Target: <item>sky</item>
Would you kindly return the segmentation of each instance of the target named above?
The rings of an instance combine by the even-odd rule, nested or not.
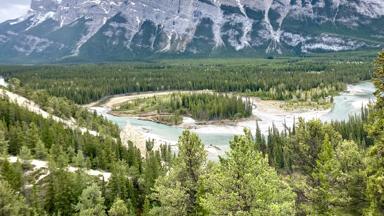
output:
[[[0,0],[0,22],[11,19],[17,18],[26,14],[30,7],[30,1],[32,0]]]

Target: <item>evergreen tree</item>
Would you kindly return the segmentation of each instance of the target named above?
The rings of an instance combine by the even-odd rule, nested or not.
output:
[[[256,150],[262,152],[264,156],[266,153],[267,155],[267,148],[265,140],[265,138],[262,134],[259,126],[258,121],[256,123],[256,127],[255,140]]]
[[[19,154],[20,158],[25,162],[26,162],[32,159],[32,155],[30,149],[26,146],[22,146],[22,147]]]
[[[104,203],[104,199],[98,186],[94,183],[85,189],[83,191],[76,206],[76,208],[79,212],[79,216],[102,216],[106,215]]]
[[[209,215],[293,215],[295,212],[295,195],[287,184],[280,179],[275,170],[268,165],[268,160],[262,156],[260,152],[255,151],[252,137],[249,131],[245,131],[245,135],[235,137],[230,143],[230,150],[223,159],[208,172],[204,179],[205,193],[201,199],[202,205]]]
[[[161,172],[161,164],[159,156],[152,151],[148,151],[146,155],[145,161],[143,174],[145,183],[144,182],[145,188],[147,193],[150,193],[151,188],[154,186],[156,179],[160,176]]]
[[[117,196],[119,198],[126,202],[130,199],[133,193],[131,185],[132,185],[132,183],[130,179],[130,174],[129,169],[125,162],[121,161],[114,163],[112,170],[112,174],[109,182],[107,188],[108,186],[108,194],[106,198],[107,198],[108,203],[112,203]]]
[[[145,216],[149,216],[150,215],[151,205],[148,197],[146,197],[144,201],[143,210],[143,214],[141,215]]]
[[[313,210],[312,214],[319,215],[343,215],[347,214],[358,215],[362,214],[362,210],[366,204],[364,194],[360,192],[364,191],[364,184],[365,180],[363,170],[364,170],[363,157],[356,143],[349,141],[345,141],[338,143],[336,147],[332,146],[328,135],[326,135],[317,161],[317,165],[312,175],[314,181],[311,192],[308,197],[311,199]]]
[[[374,145],[368,150],[367,157],[367,167],[366,171],[367,177],[367,189],[366,193],[370,202],[370,206],[367,210],[367,215],[380,215],[384,214],[384,144],[384,52],[381,52],[378,57],[376,61],[376,68],[374,76],[374,82],[377,89],[376,93],[375,93],[377,101],[369,117],[369,124],[367,124],[367,128],[370,136],[374,139]]]
[[[108,215],[111,216],[127,216],[129,215],[129,211],[126,205],[122,199],[116,198],[111,208],[108,212]]]
[[[35,153],[35,157],[38,159],[42,160],[46,160],[48,156],[48,150],[46,148],[44,143],[39,139],[36,144],[34,151]]]
[[[56,163],[54,160],[50,159],[49,164],[49,170],[50,174],[46,178],[46,184],[40,186],[45,190],[44,203],[44,209],[51,215],[59,214],[65,216],[74,215],[76,211],[75,206],[79,203],[79,198],[86,186],[85,184],[91,180],[85,176],[78,173],[71,173],[67,172],[67,166],[61,168],[62,162]]]
[[[12,164],[7,160],[4,160],[2,164],[0,175],[0,179],[2,179],[8,182],[9,184],[14,190],[19,191],[23,185],[23,181],[24,181],[22,164],[18,161],[16,163]]]
[[[72,160],[74,163],[76,167],[81,168],[86,168],[87,166],[86,161],[84,157],[83,152],[80,150],[79,150],[75,157]]]
[[[291,154],[293,167],[300,169],[306,174],[311,175],[311,174],[316,166],[316,163],[320,149],[324,141],[325,135],[327,133],[333,147],[342,140],[341,135],[330,125],[321,123],[320,120],[313,120],[306,122],[300,118],[294,134],[290,143],[288,147]]]
[[[330,215],[334,214],[331,203],[329,203],[333,201],[332,198],[335,192],[331,186],[331,181],[335,179],[338,174],[339,169],[337,160],[334,160],[334,151],[329,139],[329,136],[326,134],[322,145],[320,151],[318,158],[316,162],[316,167],[312,175],[315,181],[316,187],[313,189],[315,190],[312,196],[312,200],[317,209],[320,214]]]
[[[5,130],[6,130],[5,126],[1,120],[0,122],[0,157],[7,158],[8,156],[8,142],[5,137]]]
[[[36,146],[40,139],[39,135],[39,131],[38,128],[34,122],[30,123],[29,128],[27,131],[26,142],[28,148],[34,153],[34,148],[35,150]]]
[[[355,142],[351,141],[343,141],[336,147],[335,152],[336,157],[335,157],[334,161],[338,161],[340,169],[339,174],[336,179],[332,181],[337,191],[333,194],[337,196],[335,206],[339,206],[342,210],[344,214],[348,214],[361,215],[363,214],[362,210],[367,206],[367,198],[363,192],[366,190],[366,179],[364,171],[365,167],[364,160],[364,153]]]
[[[200,178],[203,173],[206,161],[207,155],[203,144],[196,134],[192,133],[186,129],[178,140],[179,153],[167,175],[159,178],[155,184],[153,198],[161,205],[153,209],[152,214],[160,213],[163,215],[197,215],[199,209],[198,198],[199,184]]]
[[[24,198],[20,195],[19,195],[12,189],[8,183],[0,179],[0,215],[3,216],[29,216],[30,214],[30,209],[25,202]]]

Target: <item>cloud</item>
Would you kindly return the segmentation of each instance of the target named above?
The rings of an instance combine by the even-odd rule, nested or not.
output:
[[[11,1],[5,0],[0,0],[2,1],[0,4],[0,22],[8,20],[17,18],[26,14],[30,8],[30,1],[28,0],[9,0]]]

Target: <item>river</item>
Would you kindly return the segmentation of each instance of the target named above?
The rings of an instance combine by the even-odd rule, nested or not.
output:
[[[287,125],[291,126],[295,120],[301,117],[307,120],[314,119],[319,119],[325,122],[335,120],[347,120],[350,115],[359,114],[362,106],[366,106],[370,102],[374,100],[373,94],[375,90],[374,85],[370,82],[367,81],[347,86],[347,90],[334,98],[334,103],[332,109],[321,111],[295,112],[281,112],[273,110],[261,110],[257,108],[253,109],[253,114],[259,118],[258,123],[262,133],[266,134],[268,130],[272,125],[281,130]],[[249,128],[253,133],[256,128],[256,121],[242,121],[231,126],[221,125],[203,125],[191,130],[199,135],[202,141],[207,147],[209,158],[217,158],[217,155],[223,154],[229,147],[228,143],[232,139],[234,135],[241,134],[245,128]],[[183,128],[175,126],[169,126],[162,124],[137,119],[129,117],[117,117],[108,114],[108,109],[101,107],[94,107],[95,110],[117,124],[123,129],[126,124],[130,124],[143,133],[147,139],[154,139],[159,142],[175,145],[179,136],[181,135]]]
[[[267,134],[269,128],[273,125],[280,130],[284,129],[285,125],[289,126],[293,125],[294,121],[299,118],[303,118],[306,120],[315,119],[319,119],[324,122],[348,120],[349,116],[353,115],[357,115],[361,112],[361,108],[369,103],[374,101],[374,96],[375,88],[372,82],[364,81],[356,84],[347,86],[347,90],[334,98],[334,103],[332,109],[321,111],[295,112],[284,112],[280,110],[258,108],[257,101],[252,115],[257,116],[260,129],[263,134]],[[196,132],[207,148],[209,158],[215,160],[218,155],[222,155],[229,147],[228,143],[234,136],[243,133],[244,128],[248,128],[254,133],[256,129],[256,121],[252,120],[238,122],[231,125],[213,125],[195,126],[193,120],[187,118],[185,122],[193,125],[191,131]],[[127,117],[119,117],[108,114],[109,109],[104,107],[92,107],[92,109],[114,122],[122,129],[128,124],[130,124],[144,135],[146,139],[153,139],[158,143],[166,143],[175,146],[179,137],[184,129],[177,126],[169,126],[149,121],[140,120],[135,118]],[[0,79],[0,86],[6,86],[8,85],[1,76]]]

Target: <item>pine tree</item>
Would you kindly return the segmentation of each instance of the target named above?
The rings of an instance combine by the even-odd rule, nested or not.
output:
[[[149,152],[147,152],[144,167],[144,173],[143,171],[144,178],[145,184],[144,182],[145,188],[147,193],[149,193],[151,188],[154,186],[156,180],[159,176],[161,173],[161,167],[160,158],[157,157],[155,153],[156,152],[151,151]]]
[[[39,139],[36,144],[34,151],[35,153],[35,157],[38,159],[42,160],[46,160],[48,156],[48,150],[46,148],[44,143]]]
[[[336,147],[335,152],[336,157],[333,161],[338,161],[340,169],[338,173],[340,174],[332,181],[337,191],[334,195],[336,195],[335,201],[335,205],[341,207],[343,211],[349,213],[357,215],[361,215],[363,214],[362,210],[367,206],[367,198],[364,192],[366,189],[366,179],[364,169],[365,169],[364,158],[364,152],[359,148],[358,144],[352,141],[343,141]]]
[[[235,137],[230,143],[230,149],[224,158],[221,159],[220,163],[209,170],[204,178],[204,185],[205,193],[201,199],[201,204],[209,215],[293,215],[295,212],[295,195],[290,188],[285,182],[281,181],[275,170],[269,166],[268,161],[260,152],[255,151],[252,137],[249,131],[245,131],[245,135]]]
[[[79,216],[103,216],[107,214],[105,212],[104,199],[98,186],[94,183],[85,189],[83,191],[76,206],[76,208],[79,212]]]
[[[29,149],[34,151],[35,148],[40,139],[39,135],[39,131],[35,123],[31,122],[33,123],[30,123],[29,128],[27,131],[26,142],[27,146]],[[32,153],[34,153],[33,151]]]
[[[1,129],[0,127],[0,157],[7,158],[8,156],[8,142],[5,138],[5,134],[4,129]],[[0,126],[1,128],[1,124]]]
[[[19,154],[21,159],[25,161],[31,160],[32,159],[32,155],[30,149],[26,146],[22,146],[22,147]]]
[[[29,216],[30,214],[30,210],[25,201],[23,197],[19,195],[12,189],[8,183],[0,179],[0,215],[8,216]]]
[[[129,215],[129,211],[126,205],[122,199],[116,198],[111,208],[108,212],[108,215],[111,216],[127,216]]]
[[[125,201],[129,199],[128,191],[129,179],[129,174],[127,165],[123,162],[122,161],[114,164],[112,169],[112,173],[110,181],[108,185],[108,187],[112,196],[112,200],[109,201],[113,202],[114,197],[118,197]]]
[[[61,167],[62,163],[57,163],[52,159],[50,159],[49,164],[49,170],[50,174],[45,178],[46,184],[40,186],[45,190],[44,203],[44,209],[51,215],[55,215],[59,214],[64,216],[68,215],[74,215],[76,209],[74,207],[78,204],[79,198],[82,193],[86,187],[85,183],[89,182],[91,179],[85,175],[79,175],[82,173],[71,173],[67,171],[67,166]]]
[[[203,144],[196,134],[194,134],[187,130],[183,132],[178,142],[179,154],[167,175],[159,178],[155,184],[153,198],[161,205],[151,210],[151,214],[161,213],[163,215],[196,215],[199,209],[198,198],[199,182],[205,166],[207,155]]]
[[[312,175],[315,181],[316,186],[312,195],[312,200],[316,208],[318,208],[317,212],[328,215],[333,214],[332,209],[331,201],[334,191],[331,187],[331,181],[338,175],[337,171],[339,170],[338,163],[334,158],[334,151],[329,139],[329,137],[326,133],[323,144],[321,147],[320,152],[318,158],[316,162],[316,167]]]
[[[3,179],[8,182],[13,189],[18,191],[23,185],[23,170],[22,165],[18,160],[16,163],[12,164],[7,160],[6,160],[4,161],[3,161],[1,169],[1,179]]]
[[[151,205],[148,197],[145,197],[144,203],[143,206],[143,214],[141,215],[145,216],[149,216],[150,215]]]
[[[368,215],[379,215],[384,214],[384,142],[384,52],[381,52],[378,57],[376,61],[376,68],[374,76],[374,82],[377,89],[376,93],[375,93],[377,101],[369,117],[369,122],[366,126],[368,130],[369,136],[374,139],[374,145],[368,150],[367,157],[367,167],[366,171],[367,175],[367,189],[366,193],[370,203],[370,207],[366,210]]]
[[[342,141],[341,135],[330,125],[321,123],[320,120],[313,120],[306,122],[300,118],[295,133],[292,138],[293,140],[288,147],[287,153],[288,151],[292,159],[292,163],[294,167],[298,168],[310,176],[316,166],[316,161],[325,137],[325,134],[328,134],[329,139],[333,146]]]
[[[265,143],[265,138],[262,134],[259,126],[258,121],[256,123],[256,127],[255,140],[256,150],[259,151],[265,155],[267,150],[266,141]]]
[[[72,160],[74,163],[76,167],[81,168],[86,168],[87,166],[86,161],[84,157],[83,152],[80,150],[79,150],[75,157]]]

